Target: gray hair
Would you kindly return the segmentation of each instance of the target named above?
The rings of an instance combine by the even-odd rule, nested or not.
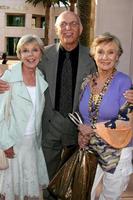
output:
[[[42,40],[36,35],[28,34],[29,35],[25,35],[21,37],[17,45],[16,54],[17,52],[17,56],[20,60],[21,56],[21,48],[26,44],[32,43],[36,43],[40,48],[42,55],[44,52],[44,44]]]
[[[100,35],[96,36],[92,43],[90,50],[90,54],[93,58],[94,57],[96,48],[99,44],[103,43],[107,43],[114,42],[118,47],[118,56],[120,57],[122,55],[123,51],[122,46],[120,41],[116,36],[109,33],[110,32],[106,32]]]

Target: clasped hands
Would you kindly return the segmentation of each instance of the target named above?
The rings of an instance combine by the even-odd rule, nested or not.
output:
[[[86,124],[79,124],[78,127],[79,132],[78,135],[78,143],[80,148],[85,148],[89,143],[91,137],[94,133],[94,131],[91,126],[90,126]]]

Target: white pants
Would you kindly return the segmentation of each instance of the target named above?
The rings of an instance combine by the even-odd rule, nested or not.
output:
[[[132,147],[127,147],[129,148],[125,148],[122,150],[120,160],[114,173],[114,174],[109,173],[102,170],[100,166],[98,165],[94,182],[92,189],[91,196],[91,200],[95,200],[96,190],[97,187],[102,178],[103,178],[103,186],[102,191],[100,195],[99,200],[119,200],[122,194],[126,189],[128,185],[130,177],[130,173],[131,175],[133,172],[132,157]]]

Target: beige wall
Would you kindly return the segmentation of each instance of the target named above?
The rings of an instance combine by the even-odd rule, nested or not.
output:
[[[0,0],[0,17],[1,21],[0,26],[0,47],[0,52],[4,52],[6,49],[6,37],[20,37],[25,34],[31,33],[39,35],[41,37],[43,37],[44,33],[43,29],[37,29],[39,28],[34,29],[31,27],[31,23],[32,13],[39,14],[45,13],[43,6],[38,6],[35,8],[33,7],[29,4],[25,4],[25,0]],[[6,24],[6,14],[8,14],[9,13],[21,13],[26,14],[26,27],[7,27]]]
[[[34,7],[30,4],[25,4],[25,0],[0,0],[0,45],[0,53],[6,51],[6,37],[20,37],[25,34],[31,33],[33,34],[37,34],[40,38],[44,38],[44,29],[40,28],[33,28],[32,25],[32,14],[37,15],[41,15],[45,16],[45,10],[42,4],[40,4],[35,7]],[[25,27],[10,27],[6,26],[6,14],[8,14],[9,13],[17,13],[17,14],[21,13],[26,15]],[[54,30],[55,16],[59,15],[65,8],[58,9],[60,8],[55,6],[54,9],[52,6],[50,14],[51,18],[50,25],[50,36],[49,34],[50,39],[50,43],[53,43],[55,38],[56,38],[55,32]]]
[[[119,37],[120,41],[121,40],[124,51],[123,55],[121,56],[118,68],[119,69],[126,73],[130,75],[133,81],[133,0],[97,0],[96,3],[96,26],[95,35],[100,34],[104,32],[110,32],[114,34]]]

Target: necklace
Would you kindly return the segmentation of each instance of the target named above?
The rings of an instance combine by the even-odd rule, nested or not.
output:
[[[93,84],[91,87],[91,91],[89,100],[88,105],[88,110],[90,121],[92,128],[95,128],[95,125],[97,121],[99,112],[99,108],[104,95],[107,90],[110,83],[113,78],[116,71],[116,69],[114,69],[110,77],[108,78],[107,79],[105,82],[101,91],[99,94],[93,94]]]

